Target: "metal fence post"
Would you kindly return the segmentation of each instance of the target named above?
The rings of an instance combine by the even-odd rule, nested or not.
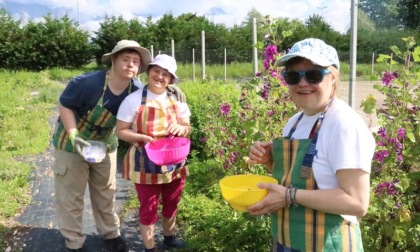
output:
[[[175,50],[174,41],[172,38],[171,43],[171,45],[172,57],[175,58]]]
[[[205,31],[203,31],[201,32],[202,38],[202,79],[204,80],[206,78],[205,69]]]
[[[227,58],[226,60],[227,56],[227,50],[228,49],[224,48],[224,81],[228,80],[227,79]]]
[[[195,50],[193,47],[192,52],[192,64],[193,66],[192,65],[193,69],[193,82],[195,82]]]
[[[253,67],[254,71],[254,77],[257,74],[258,70],[258,60],[257,45],[257,33],[256,18],[253,18],[253,32],[252,36],[253,40],[253,63],[254,63]]]

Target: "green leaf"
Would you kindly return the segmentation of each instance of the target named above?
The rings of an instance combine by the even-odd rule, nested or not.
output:
[[[285,38],[289,37],[293,35],[293,32],[289,30],[287,31],[283,31],[282,34],[283,38]]]
[[[406,132],[406,137],[413,143],[417,142],[415,141],[415,137],[413,133],[414,132]]]
[[[392,238],[395,241],[401,241],[404,236],[405,236],[405,232],[403,230],[399,229],[395,230],[395,231]]]
[[[391,46],[390,48],[396,56],[401,57],[403,56],[403,54],[400,49],[396,46]]]
[[[391,56],[390,55],[380,54],[379,53],[379,57],[375,60],[378,62],[387,62],[390,58],[391,60]]]
[[[415,47],[413,53],[412,51],[413,60],[416,62],[420,62],[420,46],[416,46],[418,47]]]
[[[374,109],[375,109],[376,105],[376,100],[373,94],[370,94],[367,98],[363,100],[360,106],[366,114],[372,114]]]

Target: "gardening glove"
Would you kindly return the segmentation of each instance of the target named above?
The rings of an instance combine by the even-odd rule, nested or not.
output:
[[[76,130],[72,132],[71,132],[69,136],[69,139],[74,147],[76,148],[77,153],[83,156],[82,153],[82,151],[83,147],[88,146],[90,146],[90,143],[89,143],[84,140],[79,136],[78,135],[78,131]]]
[[[180,88],[173,84],[172,85],[168,85],[167,90],[168,88],[169,92],[174,93],[176,96],[178,100],[179,101],[183,103],[187,102],[186,101],[186,97],[184,93],[182,92]]]

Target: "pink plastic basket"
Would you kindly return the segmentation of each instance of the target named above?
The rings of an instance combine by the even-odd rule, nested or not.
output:
[[[183,137],[176,137],[172,138],[166,138],[160,139],[154,142],[150,142],[145,145],[145,149],[150,160],[154,162],[157,165],[165,165],[176,164],[182,162],[186,158],[189,153],[190,149],[190,139]]]

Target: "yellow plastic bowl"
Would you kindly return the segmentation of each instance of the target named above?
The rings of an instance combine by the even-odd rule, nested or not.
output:
[[[233,176],[228,176],[220,180],[219,183],[221,190],[223,198],[235,209],[239,211],[247,211],[246,208],[262,200],[267,194],[267,190],[258,188],[257,184],[262,182],[267,183],[273,183],[277,184],[279,182],[274,178],[269,176],[259,175],[235,175]]]

